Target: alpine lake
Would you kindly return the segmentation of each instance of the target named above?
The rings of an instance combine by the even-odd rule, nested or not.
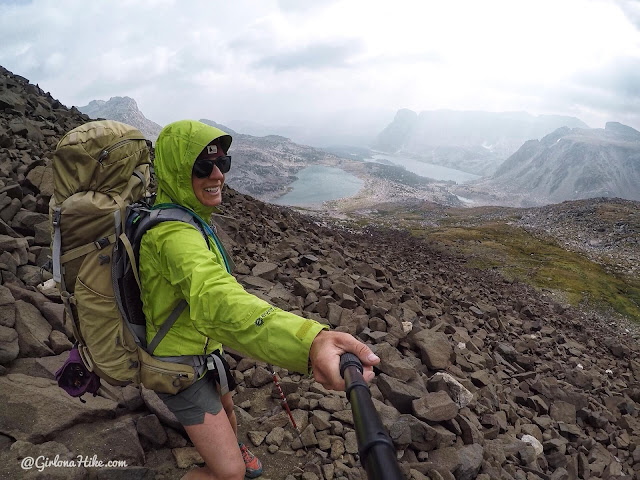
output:
[[[364,185],[364,181],[353,175],[339,168],[320,165],[314,165],[300,170],[297,174],[297,179],[290,186],[290,191],[273,201],[274,204],[301,207],[309,207],[321,205],[325,201],[336,200],[356,195]],[[383,164],[400,166],[418,175],[436,180],[447,181],[454,181],[458,183],[463,183],[480,178],[479,176],[466,172],[409,158],[383,154],[375,154],[370,161]]]

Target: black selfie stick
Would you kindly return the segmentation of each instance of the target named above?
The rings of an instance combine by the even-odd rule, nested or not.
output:
[[[371,393],[362,375],[363,369],[361,362],[356,356],[350,353],[341,354],[340,363],[340,372],[345,381],[347,397],[351,405],[359,450],[360,460],[366,471],[369,480],[397,480],[404,479],[401,472],[397,461],[395,448],[392,441],[386,432],[371,399]]]

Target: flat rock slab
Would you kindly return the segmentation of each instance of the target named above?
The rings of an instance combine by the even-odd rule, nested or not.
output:
[[[97,396],[85,395],[86,403],[82,403],[79,399],[71,397],[52,380],[28,376],[23,374],[10,374],[0,378],[0,404],[4,406],[0,411],[0,433],[10,436],[18,440],[22,440],[34,443],[40,443],[72,425],[94,421],[98,418],[109,418],[115,416],[116,402]]]

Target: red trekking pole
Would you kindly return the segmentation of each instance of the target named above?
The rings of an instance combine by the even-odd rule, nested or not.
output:
[[[272,366],[269,366],[271,370],[273,381],[276,386],[281,398],[283,407],[284,407],[297,434],[305,451],[307,450],[302,440],[301,433],[298,428],[290,410],[289,406],[283,391],[277,378],[276,372]]]

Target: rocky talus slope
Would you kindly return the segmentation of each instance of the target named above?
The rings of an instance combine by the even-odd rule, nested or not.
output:
[[[614,266],[617,271],[636,276],[640,269],[640,202],[616,198],[596,198],[587,200],[570,201],[538,208],[523,210],[523,216],[517,223],[532,232],[548,235],[562,243],[565,247],[583,253],[596,262]]]
[[[640,479],[640,368],[638,339],[587,316],[555,304],[522,284],[508,282],[496,275],[467,268],[464,259],[451,257],[400,231],[368,229],[361,231],[339,230],[279,207],[271,206],[226,189],[224,217],[214,217],[238,265],[236,276],[245,288],[279,306],[352,333],[371,344],[382,360],[371,388],[375,404],[395,444],[406,479]],[[83,479],[140,478],[177,479],[200,460],[175,420],[154,393],[141,387],[106,387],[83,403],[66,395],[53,381],[53,373],[62,363],[71,344],[57,293],[41,284],[39,267],[48,254],[49,235],[46,208],[52,190],[48,160],[61,133],[87,119],[76,111],[66,109],[25,80],[0,69],[0,412],[0,478]],[[265,462],[265,479],[365,479],[358,460],[353,421],[344,393],[327,391],[311,379],[280,369],[278,373],[302,436],[296,437],[275,393],[266,366],[231,352],[228,357],[240,384],[235,398],[241,436]],[[56,459],[60,461],[86,459],[127,461],[126,470],[87,462],[80,466],[22,470],[21,463],[26,457]]]

